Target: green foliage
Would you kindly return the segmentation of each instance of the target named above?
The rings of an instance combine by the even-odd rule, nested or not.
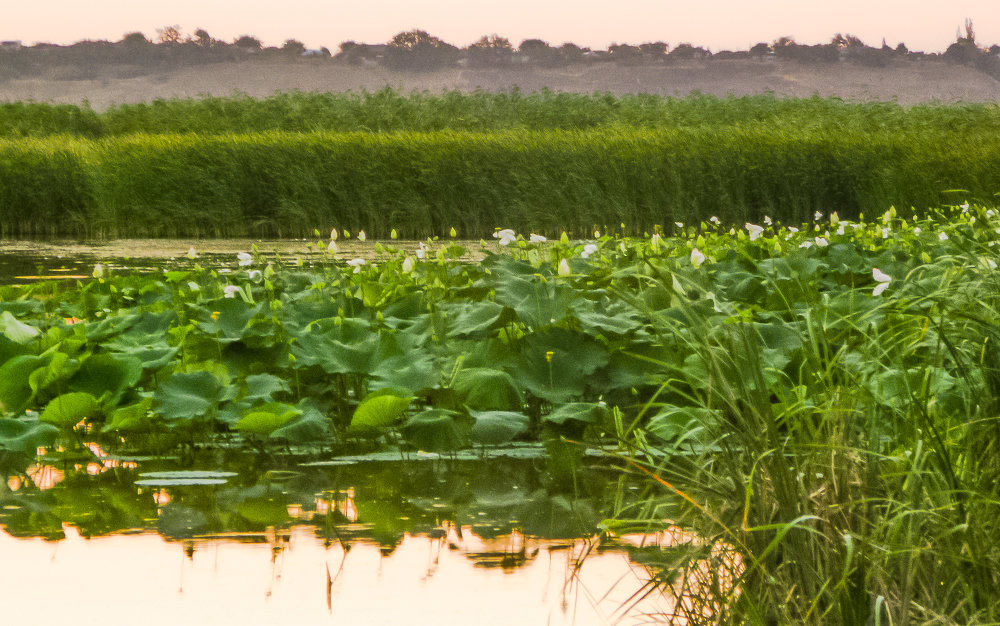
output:
[[[41,422],[51,424],[63,428],[70,428],[82,421],[87,420],[92,421],[100,415],[100,406],[95,397],[90,394],[82,392],[73,392],[58,396],[49,402],[39,418]]]
[[[393,228],[403,237],[418,238],[440,234],[453,226],[466,233],[487,233],[499,224],[527,231],[588,233],[593,225],[624,223],[633,233],[674,222],[692,223],[712,214],[731,224],[763,216],[799,223],[818,211],[852,217],[894,205],[927,209],[950,201],[944,190],[960,188],[982,202],[991,202],[1000,182],[994,163],[1000,146],[994,135],[998,108],[987,105],[930,105],[907,108],[887,103],[853,104],[824,99],[782,100],[765,96],[719,99],[707,96],[682,98],[539,93],[408,95],[385,91],[361,94],[281,94],[262,100],[247,98],[183,100],[119,107],[97,115],[98,132],[90,115],[80,122],[66,109],[22,104],[0,105],[0,125],[11,139],[0,141],[0,232],[16,235],[194,236],[305,235],[319,224],[366,230],[369,235],[386,239]]]

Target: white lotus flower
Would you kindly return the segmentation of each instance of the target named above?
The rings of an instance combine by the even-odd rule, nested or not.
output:
[[[240,291],[240,287],[233,285],[227,285],[223,287],[224,295],[227,298],[234,298],[236,294]]]
[[[719,218],[716,216],[711,216],[709,220],[712,223],[718,225],[721,223]]]
[[[363,242],[366,240],[366,236],[365,232],[362,230],[358,233],[357,237],[359,241]]]
[[[249,270],[248,273],[248,277],[251,281],[256,280],[262,276],[261,272],[258,270]]]
[[[338,249],[335,239],[331,239],[327,247],[327,250],[331,253],[337,253]]]
[[[939,240],[942,241],[948,240],[948,238],[949,238],[947,234],[943,232],[940,232],[938,236]]]
[[[959,206],[961,209],[963,214],[964,213],[968,212],[970,206],[968,202],[967,202],[960,205]]]
[[[338,232],[336,228],[332,228],[330,234],[330,240],[335,242],[338,238]]]
[[[566,258],[562,258],[559,263],[557,272],[559,276],[566,277],[570,275],[571,271]]]
[[[98,278],[102,278],[104,275],[104,268],[101,263],[97,263],[94,268],[93,273],[93,277]]]
[[[237,253],[238,265],[242,267],[251,265],[253,262],[253,256],[248,253],[244,252]]]
[[[888,228],[882,228],[881,230],[881,234],[883,239],[887,239],[889,236],[889,232],[890,232]]]
[[[505,246],[509,245],[516,241],[516,233],[511,229],[502,229],[494,232],[493,237],[499,239],[499,244]]]
[[[413,271],[414,267],[414,263],[411,257],[407,256],[404,260],[402,264],[402,269],[403,273],[409,273]]]
[[[675,222],[675,226],[678,228],[684,228],[684,224],[681,222]]]
[[[651,240],[651,246],[654,252],[659,252],[661,241],[661,237],[659,233],[653,233]]]
[[[347,261],[347,265],[354,267],[354,273],[359,273],[362,266],[366,263],[365,259],[359,258],[355,258]]]
[[[829,241],[825,238],[823,237],[817,237],[815,240],[815,244],[819,247],[825,247],[829,245]]]
[[[874,296],[880,295],[889,285],[892,280],[892,277],[877,268],[873,268],[872,273],[874,280],[878,283],[874,288],[872,294]]]
[[[913,232],[915,234],[920,234],[922,231],[923,230],[919,227],[914,227]]]
[[[773,225],[773,221],[771,217],[766,215],[765,215],[763,219],[763,223],[767,226],[769,226]]]
[[[547,241],[547,238],[543,236],[535,234],[531,234],[529,238],[530,242],[537,243],[543,243]]]
[[[416,257],[421,260],[426,259],[426,253],[427,249],[424,243],[422,241],[418,246],[417,250],[415,252]]]
[[[808,248],[812,247],[813,243],[812,241],[807,240],[800,243],[799,247],[802,248]]]
[[[700,251],[696,248],[694,248],[691,253],[690,258],[692,266],[697,269],[705,262],[706,256]]]
[[[817,210],[814,214],[814,221],[818,221],[822,219],[823,215],[823,213]]]
[[[194,247],[190,246],[187,255],[188,258],[194,260],[197,256],[197,254]]]
[[[847,223],[844,222],[840,223],[838,228],[836,232],[837,235],[845,235],[845,230],[846,224]]]
[[[987,218],[991,218],[997,215],[997,214],[996,210],[992,209],[988,209],[985,214]]]
[[[746,230],[750,233],[750,240],[752,241],[760,237],[764,230],[761,226],[749,223],[746,223],[745,226]]]
[[[581,253],[581,258],[587,258],[598,250],[598,245],[591,243],[587,243],[589,244],[585,244],[583,251]]]

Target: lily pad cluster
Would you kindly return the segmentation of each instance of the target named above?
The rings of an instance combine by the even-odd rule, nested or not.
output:
[[[375,261],[347,265],[334,256],[308,266],[264,265],[259,255],[243,255],[230,271],[185,268],[155,276],[102,273],[93,280],[2,288],[0,300],[0,455],[31,457],[37,448],[89,440],[130,447],[226,442],[258,446],[309,444],[332,449],[358,442],[431,451],[450,451],[527,439],[620,440],[641,432],[643,440],[671,447],[692,436],[691,423],[724,418],[691,399],[707,372],[689,333],[746,334],[766,366],[761,386],[777,405],[809,401],[809,374],[826,366],[809,355],[811,319],[821,315],[827,332],[841,336],[844,358],[866,368],[868,332],[905,334],[912,341],[933,343],[940,336],[934,328],[908,327],[905,319],[940,305],[929,295],[943,283],[995,269],[998,222],[992,209],[963,205],[917,219],[897,216],[894,209],[872,222],[839,220],[836,214],[794,227],[765,222],[729,228],[712,219],[696,225],[675,224],[640,238],[595,232],[592,240],[528,238],[504,231],[504,248],[475,263],[459,260],[467,252],[458,245],[429,242],[415,259],[401,249],[379,244]],[[883,404],[897,402],[918,370],[929,376],[939,411],[958,410],[974,391],[949,363],[913,364],[914,371],[872,371],[863,384]]]

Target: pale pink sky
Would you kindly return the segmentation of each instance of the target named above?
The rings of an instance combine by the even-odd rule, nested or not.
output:
[[[818,2],[807,0],[557,0],[431,0],[1,0],[5,6],[0,12],[0,40],[18,39],[27,44],[43,41],[64,44],[84,39],[120,40],[124,33],[138,30],[155,39],[157,28],[178,24],[186,34],[203,27],[214,37],[229,41],[242,34],[254,34],[267,45],[279,45],[287,38],[299,39],[309,47],[325,46],[335,51],[343,40],[383,43],[399,31],[420,28],[461,47],[485,34],[496,33],[509,38],[515,46],[523,39],[537,37],[558,45],[566,41],[601,49],[612,43],[638,43],[661,40],[673,45],[684,41],[714,49],[745,49],[757,42],[790,35],[803,43],[827,42],[836,32],[855,34],[871,45],[880,45],[883,36],[892,47],[903,40],[911,50],[941,51],[954,41],[956,30],[968,17],[973,20],[980,44],[1000,43],[1000,0],[847,0]]]

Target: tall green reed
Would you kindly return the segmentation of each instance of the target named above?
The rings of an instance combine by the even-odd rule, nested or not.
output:
[[[1000,500],[997,487],[1000,372],[997,347],[1000,306],[997,267],[987,261],[996,254],[976,244],[973,235],[958,240],[960,252],[923,261],[885,258],[899,273],[893,297],[875,298],[855,288],[832,289],[802,263],[793,273],[777,264],[766,285],[777,312],[751,321],[737,314],[723,322],[726,306],[682,299],[670,316],[649,310],[661,342],[689,355],[682,366],[662,365],[664,381],[656,403],[687,406],[689,419],[681,444],[656,451],[638,435],[634,459],[666,495],[650,497],[636,513],[653,517],[666,516],[701,535],[703,542],[665,557],[661,582],[683,580],[694,574],[710,581],[709,593],[679,605],[679,617],[691,624],[992,624],[1000,619],[995,597],[1000,581]],[[705,289],[704,280],[660,271],[652,283],[692,293]]]
[[[624,223],[631,233],[674,222],[696,223],[713,215],[735,225],[767,215],[788,222],[806,221],[817,211],[850,217],[894,205],[922,209],[948,202],[950,189],[961,188],[965,197],[989,203],[1000,186],[1000,141],[992,134],[973,144],[947,134],[912,134],[900,132],[841,133],[828,130],[732,126],[676,129],[624,129],[470,132],[310,133],[275,132],[205,136],[193,134],[125,135],[96,140],[60,138],[0,140],[0,157],[5,163],[0,209],[0,230],[9,235],[42,234],[32,215],[52,234],[102,236],[307,236],[316,226],[342,226],[385,238],[394,227],[402,237],[424,238],[456,228],[467,234],[488,233],[501,224],[523,231],[588,234],[594,225]]]

